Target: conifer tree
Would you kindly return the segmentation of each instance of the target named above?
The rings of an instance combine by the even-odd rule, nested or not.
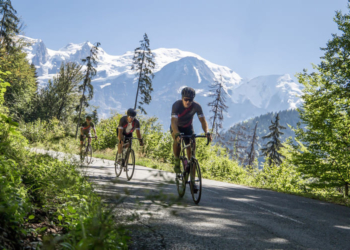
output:
[[[253,165],[255,160],[258,156],[257,150],[256,149],[258,146],[258,139],[259,139],[257,135],[257,127],[258,123],[256,123],[254,130],[253,135],[248,137],[251,141],[249,146],[248,149],[248,155],[246,167],[251,168],[253,168]]]
[[[86,67],[84,77],[83,83],[79,86],[79,91],[82,91],[82,96],[80,100],[80,104],[78,107],[79,112],[78,115],[78,119],[76,131],[76,139],[78,134],[78,129],[81,122],[81,114],[83,106],[88,108],[88,101],[92,99],[93,97],[93,87],[91,83],[92,78],[96,75],[97,72],[95,67],[97,66],[97,60],[98,48],[101,44],[97,42],[90,50],[90,54],[85,59],[81,59],[83,63],[86,63]],[[84,91],[88,91],[88,95],[86,96]]]
[[[302,123],[300,124],[306,125],[306,130],[299,127],[295,130],[299,142],[307,149],[302,149],[301,146],[297,147],[298,153],[294,154],[294,164],[298,166],[298,170],[302,173],[304,177],[312,179],[310,186],[321,188],[336,188],[340,187],[344,188],[344,195],[349,197],[350,171],[350,98],[349,100],[350,92],[350,59],[348,55],[350,54],[350,28],[349,24],[350,20],[350,12],[343,14],[339,11],[337,11],[334,20],[338,26],[339,34],[333,34],[332,39],[327,42],[327,46],[322,49],[325,53],[320,64],[314,67],[315,71],[309,75],[305,69],[303,73],[298,74],[298,79],[305,87],[303,91],[303,105],[299,112]],[[347,8],[350,10],[350,3]]]
[[[214,100],[213,101],[208,103],[208,106],[212,109],[209,111],[213,112],[213,116],[209,118],[213,121],[212,128],[212,132],[214,132],[215,130],[216,135],[219,135],[218,129],[222,128],[222,122],[224,118],[223,115],[223,111],[227,112],[227,105],[225,104],[226,100],[225,95],[226,93],[223,87],[223,82],[221,74],[220,76],[220,81],[216,80],[215,79],[214,83],[210,86],[211,92],[209,96],[214,98]]]
[[[2,16],[0,26],[0,41],[1,47],[6,47],[6,50],[9,51],[13,48],[15,47],[15,43],[14,36],[19,34],[20,30],[19,25],[19,19],[17,16],[17,12],[13,7],[11,1],[12,0],[0,0],[0,13]]]
[[[279,151],[283,146],[279,138],[281,134],[282,135],[285,133],[280,132],[280,129],[286,129],[286,127],[280,125],[279,122],[279,114],[277,114],[276,117],[275,122],[271,121],[271,125],[269,127],[270,133],[267,135],[262,137],[262,139],[270,139],[272,140],[268,141],[264,148],[261,149],[262,153],[267,157],[268,157],[269,163],[269,167],[273,163],[279,166],[282,162],[283,155],[279,153]]]
[[[153,91],[152,84],[152,79],[155,77],[152,71],[155,67],[155,63],[153,62],[154,56],[149,47],[150,42],[146,33],[144,35],[144,39],[140,41],[141,45],[135,49],[133,60],[133,63],[131,69],[136,71],[136,75],[138,83],[136,96],[135,101],[134,109],[138,108],[143,113],[147,114],[145,110],[142,106],[144,104],[149,104],[151,101],[151,92]],[[137,108],[137,103],[139,91],[141,96],[141,100]]]

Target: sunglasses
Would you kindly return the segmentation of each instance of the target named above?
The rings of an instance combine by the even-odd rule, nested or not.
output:
[[[134,119],[136,117],[130,116],[128,116],[132,119]]]
[[[184,101],[187,102],[193,102],[193,99],[189,98],[184,98]]]

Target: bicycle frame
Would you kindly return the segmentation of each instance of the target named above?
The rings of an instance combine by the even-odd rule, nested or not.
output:
[[[187,156],[186,150],[189,146],[191,149],[191,159],[188,160],[193,161],[191,160],[196,159],[195,157],[196,145],[195,138],[207,138],[208,142],[207,143],[208,146],[209,142],[209,138],[206,137],[208,136],[196,135],[197,134],[189,135],[185,135],[182,133],[181,132],[180,137],[181,149],[182,155]],[[190,139],[190,143],[186,145],[185,144],[184,138],[188,138]]]

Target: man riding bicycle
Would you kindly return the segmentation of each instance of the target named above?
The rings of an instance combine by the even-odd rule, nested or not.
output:
[[[93,122],[91,122],[91,116],[87,116],[86,119],[86,120],[81,126],[81,130],[80,128],[81,133],[80,138],[80,155],[81,155],[83,144],[83,142],[86,136],[88,136],[89,143],[91,143],[91,128],[93,129],[96,140],[97,138],[97,134],[95,128],[95,126]]]
[[[135,110],[131,108],[127,110],[127,116],[124,116],[120,119],[119,124],[117,130],[117,135],[119,140],[118,149],[118,157],[117,161],[121,161],[122,157],[122,150],[123,144],[127,138],[131,138],[133,133],[135,129],[136,130],[137,138],[139,139],[140,145],[140,146],[144,146],[143,140],[141,136],[140,129],[140,122],[135,118],[137,114]]]
[[[194,133],[192,122],[193,122],[193,115],[197,114],[202,126],[203,130],[211,142],[212,137],[208,130],[208,126],[201,107],[200,104],[194,101],[195,93],[195,89],[188,87],[186,87],[181,90],[182,99],[175,102],[172,107],[170,131],[174,140],[173,147],[173,151],[175,158],[175,164],[174,171],[177,173],[181,173],[180,166],[180,159],[179,157],[181,149],[180,144],[180,133],[183,133],[185,135],[193,135]],[[187,156],[189,160],[191,157],[191,149],[189,146],[187,149]],[[189,138],[184,138],[186,144],[189,144]],[[194,188],[197,189],[196,185],[194,183]]]

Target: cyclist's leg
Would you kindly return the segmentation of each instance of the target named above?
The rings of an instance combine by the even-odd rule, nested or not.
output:
[[[122,145],[119,141],[118,146],[118,160],[121,160],[122,158]],[[122,141],[125,142],[125,136],[123,133],[122,137]]]
[[[173,132],[171,127],[170,126],[170,131],[173,138],[173,152],[175,160],[174,172],[179,173],[181,172],[180,167],[180,160],[179,156],[180,156],[181,147],[178,143],[175,137],[175,133]]]
[[[122,153],[122,145],[119,141],[118,146],[118,154],[121,155]],[[125,138],[124,133],[122,136],[122,140],[124,143]]]
[[[80,140],[80,155],[82,151],[83,143],[84,139],[82,135],[79,136]]]
[[[183,132],[185,136],[186,135],[193,135],[194,133],[194,131],[192,125],[191,126],[184,128]],[[185,150],[187,151],[187,156],[189,160],[191,159],[192,155],[191,147],[189,147]],[[184,140],[186,145],[188,145],[190,142],[190,138],[185,138]]]
[[[91,139],[92,141],[91,134],[90,132],[87,136],[89,141],[88,141],[91,146]]]
[[[193,135],[194,133],[193,127],[191,126],[184,130],[184,134],[187,135]],[[196,164],[193,164],[192,166],[192,170],[190,174],[191,174],[192,178],[192,180],[194,180],[196,176]],[[189,160],[191,159],[192,155],[191,147],[188,147],[187,150],[187,155]],[[185,140],[186,145],[188,145],[190,143],[190,139],[189,138],[185,138],[188,140]],[[192,183],[194,186],[195,191],[197,189],[198,191],[198,188],[196,184],[194,183]],[[194,148],[195,150],[195,146],[194,144]]]

